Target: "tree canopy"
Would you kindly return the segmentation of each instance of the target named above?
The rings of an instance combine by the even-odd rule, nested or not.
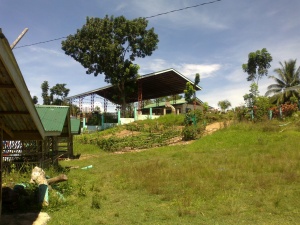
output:
[[[51,88],[49,88],[49,84],[48,81],[44,81],[41,85],[43,102],[43,105],[63,105],[64,103],[64,99],[68,96],[70,89],[66,88],[66,84],[57,84]],[[49,93],[49,89],[50,91],[50,96]]]
[[[223,112],[225,112],[225,110],[229,108],[231,106],[231,102],[230,104],[229,100],[223,100],[218,102],[218,106],[220,107]]]
[[[296,60],[288,60],[290,61],[285,61],[284,64],[280,62],[279,65],[280,63],[281,68],[277,68],[273,71],[278,75],[276,76],[269,76],[269,78],[273,79],[275,82],[275,84],[272,84],[267,87],[267,91],[264,96],[271,96],[271,102],[274,103],[278,104],[282,104],[286,102],[291,101],[291,98],[295,98],[295,99],[299,100],[300,94],[299,95],[300,85],[300,67],[296,68]]]
[[[198,73],[195,74],[195,79],[193,84],[189,82],[186,83],[186,89],[184,91],[185,96],[185,100],[189,103],[190,103],[196,100],[196,86],[199,84],[200,80],[200,74]]]
[[[148,22],[145,18],[139,18],[131,20],[127,20],[124,16],[115,17],[106,15],[103,19],[99,18],[93,18],[87,17],[86,24],[73,35],[69,35],[65,41],[62,41],[62,48],[66,54],[70,56],[81,64],[86,69],[86,73],[95,75],[104,74],[106,82],[111,84],[116,87],[117,95],[116,100],[118,104],[122,104],[122,108],[125,109],[126,100],[126,96],[130,92],[135,91],[134,85],[137,78],[139,66],[132,63],[137,58],[143,58],[152,55],[153,51],[157,49],[158,37],[153,28],[147,30]]]
[[[262,76],[266,75],[267,77],[268,73],[268,69],[271,67],[270,62],[272,61],[272,57],[265,47],[261,50],[257,50],[256,52],[250,52],[248,56],[248,61],[247,63],[242,65],[243,71],[247,73],[248,74],[247,81],[250,81],[258,83],[258,80],[262,78]]]

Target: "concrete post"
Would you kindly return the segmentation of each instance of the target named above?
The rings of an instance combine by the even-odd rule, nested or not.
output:
[[[118,110],[118,125],[121,125],[121,112],[122,111]]]
[[[137,109],[138,108],[134,107],[134,121],[137,121],[138,120]]]

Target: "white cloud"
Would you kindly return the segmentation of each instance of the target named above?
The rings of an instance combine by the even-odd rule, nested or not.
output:
[[[184,75],[191,79],[194,79],[196,73],[198,73],[200,74],[200,78],[203,79],[214,76],[214,73],[221,69],[221,65],[219,64],[191,64],[183,63],[177,67],[180,72]]]

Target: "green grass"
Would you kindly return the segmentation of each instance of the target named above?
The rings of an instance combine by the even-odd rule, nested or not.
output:
[[[68,181],[60,184],[59,190],[63,193],[66,201],[62,201],[51,192],[50,199],[50,207],[42,209],[47,211],[51,218],[48,225],[105,224],[173,224],[298,224],[300,220],[300,177],[299,124],[295,122],[289,123],[281,122],[282,127],[276,122],[254,124],[246,123],[235,124],[196,141],[192,144],[156,148],[140,152],[135,152],[123,154],[115,154],[101,151],[93,145],[75,143],[75,154],[90,155],[91,157],[84,159],[65,161],[60,162],[61,167],[94,165],[89,170],[71,169],[68,173]]]

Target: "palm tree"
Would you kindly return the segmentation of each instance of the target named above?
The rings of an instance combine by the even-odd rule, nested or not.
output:
[[[270,99],[271,99],[271,103],[281,104],[290,101],[290,98],[293,97],[299,99],[300,95],[299,91],[300,89],[300,67],[296,68],[296,60],[289,60],[288,62],[284,61],[284,66],[280,61],[281,68],[277,68],[273,71],[278,74],[276,75],[279,77],[271,76],[268,77],[274,79],[276,83],[272,84],[267,87],[267,91],[264,96],[268,96],[272,95]]]

